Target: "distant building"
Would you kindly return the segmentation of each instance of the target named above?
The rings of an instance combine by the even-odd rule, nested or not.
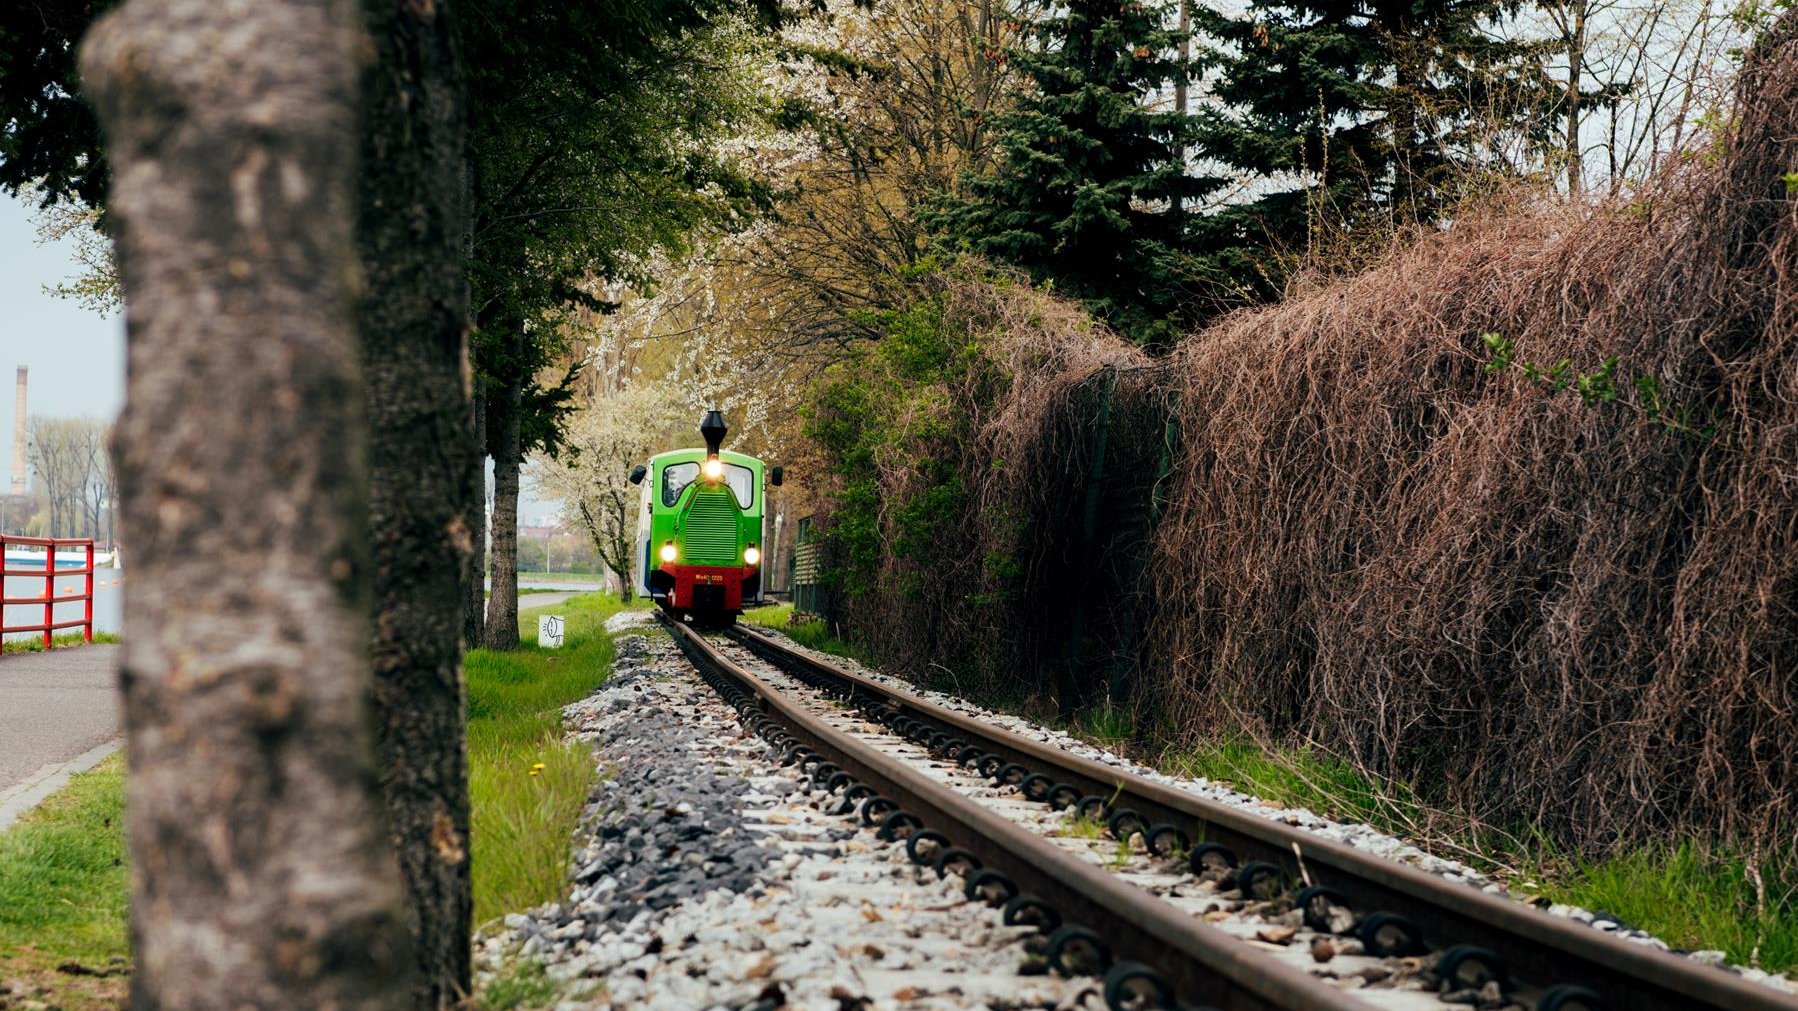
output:
[[[11,497],[23,497],[27,491],[28,456],[27,451],[27,367],[21,365],[17,369],[10,490]]]

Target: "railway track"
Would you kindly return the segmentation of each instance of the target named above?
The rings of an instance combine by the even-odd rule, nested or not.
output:
[[[1004,811],[1026,802],[1078,812],[1081,821],[1187,872],[1178,878],[1240,896],[1231,906],[1301,921],[1319,939],[1407,966],[1461,1006],[1562,1011],[1795,1011],[1798,1001],[1746,980],[1319,837],[991,726],[792,648],[761,632],[738,628],[729,637],[784,676],[760,676],[688,626],[670,624],[677,643],[750,728],[786,752],[786,758],[833,798],[832,804],[904,845],[914,860],[963,877],[967,897],[1004,905],[1006,922],[1032,924],[1044,931],[1047,961],[1063,972],[1101,975],[1112,1007],[1364,1011],[1371,1007],[1448,1006],[1414,988],[1404,995],[1344,988],[1310,970],[1304,949],[1274,952],[1213,926],[1173,889],[1143,886],[1153,876],[1117,874]],[[887,743],[847,727],[844,712],[888,729]],[[1005,801],[964,786],[970,777],[1017,790]],[[910,743],[910,759],[889,744],[896,738]],[[846,709],[819,708],[819,692]]]

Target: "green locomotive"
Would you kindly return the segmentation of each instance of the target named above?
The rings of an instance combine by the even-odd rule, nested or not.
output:
[[[760,602],[766,487],[782,484],[782,467],[765,468],[761,459],[721,449],[728,430],[720,411],[708,410],[699,428],[706,446],[660,453],[632,469],[629,481],[642,487],[638,517],[637,588],[677,620],[689,616],[695,624],[716,627],[733,625],[744,608]]]

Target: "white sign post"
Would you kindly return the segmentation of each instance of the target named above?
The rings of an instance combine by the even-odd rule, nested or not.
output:
[[[564,629],[564,617],[560,615],[542,615],[539,619],[539,625],[538,646],[548,648],[558,648],[563,645]]]

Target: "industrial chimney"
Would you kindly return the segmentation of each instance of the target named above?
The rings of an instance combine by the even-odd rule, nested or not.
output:
[[[27,488],[27,451],[26,434],[27,412],[27,367],[21,365],[17,371],[10,493],[15,496],[25,495]]]

